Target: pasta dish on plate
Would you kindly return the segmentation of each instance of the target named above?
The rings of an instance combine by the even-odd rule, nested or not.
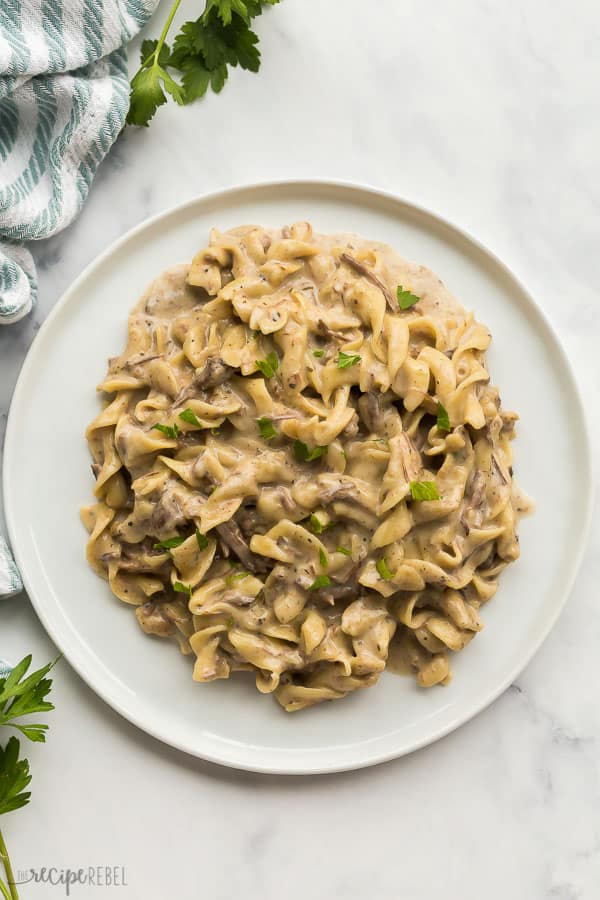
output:
[[[81,511],[89,533],[88,560],[117,598],[133,606],[140,626],[149,635],[176,638],[183,653],[194,655],[193,679],[203,682],[251,669],[260,692],[272,694],[290,712],[375,684],[387,663],[413,672],[422,688],[449,682],[451,653],[463,649],[481,628],[480,607],[495,594],[501,570],[520,555],[516,525],[528,503],[513,482],[511,443],[517,415],[502,409],[498,389],[491,384],[484,356],[492,337],[428,269],[406,261],[385,245],[350,234],[320,235],[304,221],[278,230],[251,225],[211,234],[209,245],[187,265],[176,265],[152,283],[130,315],[125,352],[111,359],[103,383],[104,408],[87,429],[97,502]]]

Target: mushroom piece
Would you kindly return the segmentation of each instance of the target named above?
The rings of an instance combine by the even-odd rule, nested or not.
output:
[[[163,603],[152,601],[148,601],[135,609],[135,613],[139,623],[144,632],[162,637],[167,637],[173,635],[177,629],[174,624],[163,612]]]
[[[410,436],[405,432],[400,432],[401,446],[402,466],[407,476],[407,480],[416,480],[420,474],[422,466],[421,456],[414,444]]]
[[[369,432],[381,434],[383,432],[384,424],[383,413],[381,407],[380,397],[374,391],[370,391],[365,394],[362,394],[358,401],[358,408],[361,419]]]
[[[255,534],[260,523],[260,517],[255,506],[250,506],[246,507],[241,507],[236,516],[236,518],[244,538],[250,537]]]
[[[318,590],[315,593],[318,598],[324,600],[326,599],[334,601],[356,597],[359,591],[359,587],[355,580],[344,584],[333,584]]]
[[[217,357],[210,357],[206,362],[203,368],[193,376],[191,381],[177,396],[173,402],[173,406],[177,406],[196,394],[201,390],[218,386],[226,381],[234,370],[234,368],[228,365],[221,359]]]
[[[328,326],[324,320],[320,318],[317,323],[317,330],[319,334],[325,337],[332,339],[338,339],[344,341],[348,338],[343,332],[333,330]]]
[[[368,484],[348,476],[325,473],[317,478],[322,489],[319,495],[322,505],[327,505],[338,500],[343,500],[360,505],[371,511],[375,504],[373,492]]]
[[[141,352],[133,355],[123,364],[122,368],[127,369],[131,369],[134,367],[160,358],[161,354],[154,351],[148,352]]]
[[[165,567],[164,561],[153,563],[150,558],[145,560],[133,557],[128,557],[119,559],[118,568],[120,572],[141,573],[151,573],[155,574]]]
[[[358,432],[359,428],[358,420],[358,416],[354,413],[348,424],[341,433],[341,436],[346,439],[350,439],[356,436]]]
[[[248,570],[254,574],[268,570],[268,566],[267,562],[252,552],[247,544],[241,531],[236,521],[230,520],[215,527],[221,539],[245,566]]]
[[[350,255],[344,252],[340,256],[341,259],[374,284],[383,294],[389,307],[393,311],[397,311],[399,305],[395,301],[389,289],[373,271]]]

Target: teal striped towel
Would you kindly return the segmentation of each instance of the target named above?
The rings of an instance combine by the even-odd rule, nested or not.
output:
[[[87,196],[93,176],[124,125],[128,104],[128,82],[125,46],[148,19],[159,0],[0,0],[0,325],[17,321],[30,310],[36,294],[35,271],[30,253],[19,244],[26,241],[49,237],[69,224],[77,214]]]
[[[110,149],[124,125],[128,106],[128,78],[125,46],[152,14],[159,0],[0,0],[0,325],[17,321],[30,311],[36,295],[36,279],[32,256],[22,243],[54,234],[72,222],[86,199],[96,169]],[[16,593],[23,588],[5,541],[0,537],[0,595]]]

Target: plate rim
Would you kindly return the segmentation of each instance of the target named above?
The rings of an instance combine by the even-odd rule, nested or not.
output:
[[[91,260],[65,290],[49,312],[31,343],[19,372],[9,407],[4,443],[2,488],[4,511],[9,541],[28,596],[37,616],[51,640],[65,656],[70,665],[96,695],[124,718],[162,743],[200,759],[231,768],[270,775],[314,775],[357,770],[399,758],[436,742],[472,719],[492,704],[527,667],[549,635],[569,599],[587,546],[593,510],[593,489],[583,499],[580,521],[581,538],[560,600],[546,617],[544,627],[490,693],[465,713],[458,714],[427,737],[415,739],[404,747],[377,751],[362,750],[360,760],[340,761],[330,760],[311,765],[312,750],[300,750],[307,756],[303,765],[291,762],[269,763],[248,762],[241,758],[239,749],[220,755],[169,738],[133,710],[129,710],[94,678],[93,667],[88,671],[84,653],[81,659],[76,652],[64,652],[62,638],[57,634],[31,584],[18,544],[14,539],[17,528],[10,502],[9,479],[18,438],[16,411],[35,362],[37,346],[83,283],[109,258],[145,230],[174,215],[184,213],[192,207],[213,201],[218,203],[237,193],[250,193],[262,190],[329,189],[359,193],[403,208],[419,215],[438,227],[443,226],[494,264],[496,268],[520,294],[544,325],[554,353],[558,354],[568,378],[567,386],[574,400],[584,441],[581,450],[585,476],[593,488],[596,479],[592,462],[591,437],[578,377],[554,326],[543,309],[513,270],[486,245],[468,231],[443,215],[419,203],[373,185],[354,181],[319,178],[281,179],[244,183],[200,194],[146,218],[122,234]]]

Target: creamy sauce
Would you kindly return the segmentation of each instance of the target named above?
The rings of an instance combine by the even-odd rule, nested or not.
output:
[[[462,649],[482,627],[478,607],[494,594],[501,569],[519,556],[516,522],[528,502],[513,484],[511,444],[516,415],[502,411],[497,389],[490,385],[484,355],[492,336],[464,311],[432,272],[402,259],[387,246],[350,235],[316,235],[306,222],[278,231],[252,226],[211,234],[210,245],[187,266],[176,266],[154,282],[131,313],[127,349],[112,360],[102,385],[107,405],[86,431],[94,461],[96,504],[81,513],[89,530],[88,559],[120,599],[135,606],[139,624],[149,634],[177,637],[183,653],[195,653],[194,679],[206,682],[240,669],[254,670],[259,691],[272,692],[289,712],[375,683],[384,668],[414,672],[422,687],[449,681],[449,652]]]

